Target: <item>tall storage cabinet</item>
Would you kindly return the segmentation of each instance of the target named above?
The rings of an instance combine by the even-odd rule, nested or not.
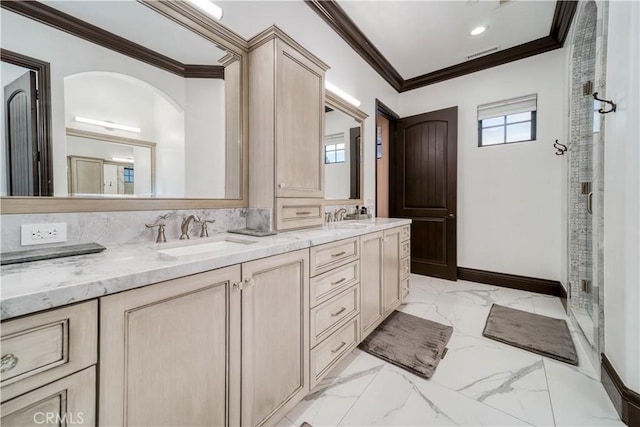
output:
[[[324,196],[324,168],[322,153],[324,133],[324,74],[329,67],[276,27],[271,27],[249,41],[249,90],[250,162],[251,166],[249,199],[252,207],[274,209],[275,228],[282,230],[318,225],[323,223],[322,200]]]

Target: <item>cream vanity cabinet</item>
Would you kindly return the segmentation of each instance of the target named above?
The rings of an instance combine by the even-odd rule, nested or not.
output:
[[[100,380],[99,409],[100,425],[109,426],[212,425],[238,425],[240,421],[238,379],[240,366],[240,290],[234,284],[240,283],[241,268],[239,265],[168,281],[100,298]]]
[[[383,246],[383,299],[384,313],[385,317],[392,313],[401,303],[400,274],[401,265],[400,258],[400,236],[401,232],[400,228],[395,228],[384,231]]]
[[[361,312],[362,338],[366,337],[369,333],[373,331],[383,319],[384,314],[383,295],[383,278],[384,250],[383,246],[384,232],[381,231],[361,236],[361,272],[362,282]]]
[[[358,345],[360,333],[360,237],[355,237],[312,247],[310,251],[311,278],[310,285],[310,379],[312,389],[338,363]]]
[[[322,147],[324,136],[324,74],[329,67],[276,27],[272,27],[249,40],[249,92],[250,162],[251,166],[249,199],[253,207],[274,209],[276,228],[280,230],[299,228],[323,224],[324,219],[322,205],[324,194],[324,165]]]
[[[410,225],[407,225],[400,228],[400,289],[402,302],[404,303],[409,294],[410,290],[409,279],[411,266],[410,259],[410,249],[411,245],[410,238]]]
[[[96,374],[95,369],[97,358],[98,310],[96,301],[87,302],[3,322],[1,342],[2,351],[0,375],[2,400],[0,424],[10,426],[45,425],[95,425]]]
[[[269,423],[281,418],[309,391],[308,370],[308,293],[309,273],[308,250],[301,250],[160,283],[101,298],[100,357],[100,425],[142,426],[173,425],[255,426]]]
[[[409,247],[410,241],[409,226],[403,226],[361,236],[360,240],[361,252],[362,279],[361,314],[361,339],[363,339],[370,333],[401,304],[402,298],[407,296],[409,291]],[[408,265],[406,270],[404,264]]]
[[[308,357],[309,339],[308,327],[309,295],[309,251],[305,249],[242,264],[242,380],[241,385],[242,425],[253,426],[276,423],[309,392],[309,361]]]

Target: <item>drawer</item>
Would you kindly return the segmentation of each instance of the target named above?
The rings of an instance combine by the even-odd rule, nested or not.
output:
[[[410,225],[406,225],[401,227],[400,240],[402,241],[409,240],[410,238]]]
[[[1,340],[2,356],[2,367],[0,375],[3,401],[58,379],[96,363],[97,357],[97,301],[88,302],[3,322]]]
[[[358,315],[355,318],[337,331],[315,348],[311,350],[310,356],[311,376],[311,387],[312,389],[330,370],[333,367],[354,348],[355,348],[358,342],[359,320]]]
[[[410,241],[405,241],[401,243],[400,252],[400,256],[401,260],[403,258],[409,257],[410,253]]]
[[[410,291],[409,282],[409,278],[405,278],[401,283],[400,287],[401,291],[402,303],[405,303],[406,298],[408,297]]]
[[[324,221],[324,210],[322,200],[316,199],[282,198],[276,198],[276,228],[279,230],[284,230],[323,225]]]
[[[355,286],[327,301],[321,305],[311,310],[310,315],[310,327],[311,347],[313,347],[329,335],[345,320],[359,313],[359,284]]]
[[[310,250],[310,274],[312,277],[324,272],[352,261],[359,259],[359,238],[356,237],[313,247]]]
[[[400,265],[400,278],[401,280],[409,277],[410,273],[410,266],[411,268],[410,262],[410,258],[408,257],[403,259],[402,258]]]
[[[43,386],[3,403],[0,407],[1,415],[0,424],[10,426],[49,426],[53,425],[76,426],[95,426],[96,402],[96,380],[95,367],[91,367]],[[47,417],[54,417],[55,421],[50,418],[47,422]]]
[[[310,305],[312,308],[325,301],[340,292],[360,281],[360,261],[355,261],[345,265],[334,269],[310,279],[311,298]]]

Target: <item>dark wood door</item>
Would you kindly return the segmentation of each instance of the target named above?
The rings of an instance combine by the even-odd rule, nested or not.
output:
[[[360,137],[361,127],[350,128],[350,142],[349,146],[350,154],[350,199],[360,199],[360,177],[361,173],[360,168],[361,159],[360,158],[360,151],[361,135]]]
[[[4,87],[4,98],[6,113],[6,122],[7,170],[7,191],[9,196],[32,196],[40,194],[39,185],[39,179],[37,117],[36,72],[29,71]]]
[[[456,230],[457,163],[457,107],[450,108],[405,118],[398,120],[395,140],[391,148],[390,199],[391,217],[412,218],[411,235],[411,272],[453,280],[457,279]]]

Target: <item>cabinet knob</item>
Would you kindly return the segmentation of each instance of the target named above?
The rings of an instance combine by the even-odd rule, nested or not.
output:
[[[455,219],[455,215],[453,213],[449,213],[451,214],[448,214],[448,218],[451,219]]]
[[[248,278],[244,280],[244,284],[248,287],[253,287],[255,284],[255,282],[253,278]]]
[[[6,354],[1,357],[0,362],[0,372],[4,373],[14,368],[17,364],[19,359],[13,354]]]
[[[283,188],[285,187],[285,183],[283,182],[284,183],[280,183],[279,182],[278,187],[282,189]]]

